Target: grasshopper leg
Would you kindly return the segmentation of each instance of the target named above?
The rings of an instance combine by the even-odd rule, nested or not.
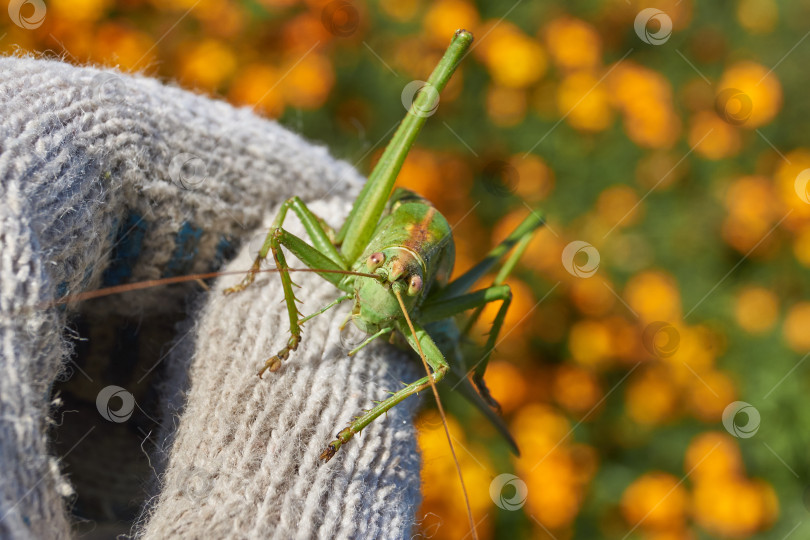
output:
[[[273,239],[276,230],[281,228],[286,217],[288,210],[292,209],[301,221],[316,250],[338,265],[340,269],[348,269],[348,265],[333,243],[335,233],[323,220],[310,211],[306,205],[299,197],[295,196],[285,201],[282,205],[269,231],[259,252],[247,274],[240,283],[225,290],[226,295],[245,290],[255,279],[255,275],[260,271],[261,265],[270,253],[272,249]]]
[[[267,360],[258,374],[260,378],[268,370],[272,372],[279,369],[283,360],[287,359],[292,351],[296,350],[301,340],[301,321],[293,289],[293,284],[282,246],[288,249],[309,268],[328,270],[345,270],[349,267],[332,242],[327,231],[322,227],[322,221],[309,210],[300,198],[292,197],[283,203],[250,270],[241,283],[226,290],[226,294],[242,291],[252,283],[260,269],[261,264],[271,252],[280,275],[290,324],[289,328],[290,336],[284,348]],[[281,228],[287,213],[291,208],[301,221],[313,245]],[[322,277],[339,287],[341,275],[333,273],[318,273]],[[321,313],[333,305],[333,303],[317,313]]]
[[[505,317],[512,300],[511,288],[505,284],[498,284],[485,289],[443,300],[426,304],[422,309],[421,320],[425,323],[444,319],[458,314],[470,309],[476,308],[479,313],[487,303],[498,301],[502,302],[493,322],[485,346],[483,355],[471,371],[472,380],[481,395],[490,406],[499,410],[500,406],[491,395],[484,381],[484,374],[492,353],[497,343],[497,339],[503,327]]]
[[[371,409],[356,417],[342,430],[336,435],[336,439],[328,444],[325,450],[321,453],[320,458],[326,462],[330,460],[340,448],[374,420],[408,397],[422,390],[430,387],[431,383],[429,376],[425,376],[394,393]],[[404,324],[397,323],[396,327],[407,339],[412,348],[417,351],[416,339],[418,339],[428,364],[433,371],[432,380],[437,383],[443,379],[449,368],[447,363],[436,345],[421,325],[414,323],[416,335],[411,334],[410,329]]]

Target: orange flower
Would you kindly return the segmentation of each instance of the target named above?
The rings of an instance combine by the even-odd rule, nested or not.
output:
[[[49,10],[53,9],[54,15],[60,18],[72,21],[94,21],[100,19],[111,6],[110,0],[50,0],[47,6]]]
[[[634,276],[628,281],[624,292],[624,296],[631,307],[645,322],[664,321],[675,321],[681,318],[681,304],[679,292],[673,277],[662,271],[647,270]]]
[[[604,315],[614,306],[616,299],[604,281],[593,279],[580,279],[571,282],[570,289],[570,293],[573,303],[583,314],[593,316],[599,316]]]
[[[637,525],[645,529],[682,529],[684,524],[688,505],[688,495],[685,488],[678,478],[670,474],[656,471],[645,474],[634,481],[625,491],[621,500],[621,510],[626,521],[633,526]]]
[[[228,45],[220,41],[212,39],[207,39],[193,44],[189,44],[181,55],[181,77],[188,84],[213,91],[221,86],[225,80],[231,76],[236,68],[236,56]]]
[[[639,424],[650,426],[660,425],[673,419],[678,411],[679,392],[667,369],[659,365],[639,370],[632,375],[625,393],[625,402],[628,416],[634,421]]]
[[[153,44],[152,39],[146,34],[131,29],[123,25],[112,23],[106,23],[98,27],[92,51],[99,61],[110,64],[117,65],[124,70],[144,68],[153,60],[151,51]]]
[[[774,176],[777,192],[781,201],[785,206],[793,211],[785,222],[786,225],[796,227],[803,226],[810,217],[810,185],[807,174],[802,174],[805,170],[810,169],[810,150],[803,148],[786,153],[786,158],[790,162],[780,160]]]
[[[546,199],[554,188],[555,180],[555,176],[553,170],[538,156],[534,154],[525,155],[521,153],[512,156],[507,162],[514,168],[517,173],[518,182],[515,187],[516,193],[528,202],[536,202]]]
[[[486,99],[487,112],[494,124],[503,127],[510,127],[518,124],[525,118],[527,107],[527,98],[525,90],[491,85],[488,89]]]
[[[692,118],[687,139],[690,146],[694,148],[697,153],[710,160],[718,160],[736,155],[741,150],[741,139],[737,129],[717,116],[714,112],[704,111],[698,113]]]
[[[776,321],[779,309],[777,296],[771,291],[761,287],[748,287],[738,292],[735,308],[735,316],[738,324],[745,330],[751,333],[762,333],[772,328]]]
[[[741,0],[737,5],[737,18],[741,26],[747,30],[750,34],[766,34],[773,31],[778,21],[778,8],[775,0]]]
[[[605,81],[616,106],[623,112],[626,132],[632,141],[641,146],[656,148],[667,148],[672,146],[679,136],[680,128],[680,120],[674,111],[671,84],[664,76],[652,70],[629,61],[625,61],[614,67]]]
[[[757,531],[767,521],[766,510],[766,501],[760,488],[749,481],[732,477],[696,484],[694,492],[694,511],[695,521],[712,534],[722,537],[745,538]]]
[[[466,508],[458,477],[441,420],[436,412],[421,414],[416,423],[419,446],[424,457],[421,470],[423,502],[420,511],[420,515],[435,514],[441,522],[433,538],[460,538],[470,531]],[[492,504],[488,489],[491,479],[489,471],[493,469],[487,458],[487,452],[466,440],[464,432],[455,418],[448,416],[448,427],[453,438],[459,442],[456,453],[466,485],[471,508],[476,521],[483,520]],[[485,520],[481,525],[481,535],[488,534],[489,522]],[[468,451],[459,451],[458,446],[463,446]]]
[[[725,71],[718,85],[721,91],[718,95],[716,107],[721,114],[731,115],[740,126],[749,129],[753,129],[771,121],[782,107],[782,90],[779,81],[772,72],[762,65],[749,61],[745,61],[734,64]]]
[[[561,82],[558,89],[557,100],[560,115],[565,116],[567,122],[574,128],[586,131],[601,131],[609,127],[613,116],[606,88],[600,82],[596,75],[588,72],[577,72],[565,77]]]
[[[598,379],[594,373],[586,368],[565,365],[558,368],[555,375],[552,389],[555,400],[568,410],[580,415],[589,414],[603,396]],[[591,421],[596,416],[592,413],[586,419]]]
[[[569,16],[562,16],[551,21],[545,28],[545,41],[551,57],[555,64],[563,70],[594,69],[600,64],[602,51],[601,39],[595,28],[585,21]]]
[[[288,60],[290,67],[285,69],[286,75],[281,84],[283,94],[287,102],[293,106],[305,109],[312,109],[320,107],[326,100],[335,82],[335,77],[332,65],[327,57],[313,52],[301,59],[296,57]]]
[[[569,349],[574,360],[583,365],[596,368],[606,367],[612,356],[612,341],[609,329],[603,322],[595,320],[582,320],[576,322],[571,328],[569,335]]]
[[[694,376],[690,384],[689,405],[696,418],[708,423],[720,421],[727,405],[736,399],[736,391],[732,379],[725,373],[718,371],[710,371],[700,374],[700,378]]]
[[[793,305],[788,311],[787,316],[784,322],[783,333],[788,345],[795,351],[799,353],[805,353],[810,351],[810,332],[806,332],[810,324],[810,302],[800,302]]]
[[[597,201],[597,211],[600,218],[604,221],[607,226],[627,227],[636,223],[642,213],[643,207],[636,192],[632,187],[622,184],[607,188],[601,192]]]
[[[485,382],[492,395],[500,405],[503,412],[508,413],[514,410],[525,401],[528,389],[526,379],[519,369],[512,363],[503,361],[491,360],[488,366],[485,375]]]
[[[725,433],[709,431],[699,435],[692,439],[685,453],[684,470],[694,482],[712,483],[726,477],[742,476],[743,472],[742,457],[738,445],[733,437]]]
[[[241,105],[251,105],[273,117],[280,116],[284,108],[284,100],[277,82],[281,75],[274,67],[264,64],[255,64],[242,69],[230,89],[229,98],[235,103]]]
[[[479,16],[474,4],[465,0],[441,0],[432,3],[424,18],[424,25],[428,35],[437,46],[445,47],[450,41],[456,30],[461,29],[469,30],[475,34],[479,23]]]
[[[532,85],[541,79],[547,68],[547,62],[546,53],[538,42],[526,35],[517,27],[508,23],[501,23],[494,27],[479,49],[478,56],[482,58],[489,71],[493,81],[498,85],[510,88],[525,88]],[[490,26],[496,24],[491,21]]]
[[[767,248],[773,240],[773,236],[766,237],[781,214],[781,209],[773,192],[773,186],[769,179],[762,177],[743,177],[732,183],[726,194],[725,201],[729,214],[723,225],[723,237],[729,244],[742,253],[747,253],[759,244],[758,249]]]

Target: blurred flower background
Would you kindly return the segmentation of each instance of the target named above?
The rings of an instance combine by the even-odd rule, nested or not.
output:
[[[810,538],[810,409],[807,405],[810,333],[810,149],[806,67],[810,54],[810,0],[741,0],[697,3],[692,0],[594,0],[527,2],[395,0],[11,0],[0,25],[1,52],[29,51],[79,64],[90,62],[141,72],[248,107],[328,146],[335,155],[368,172],[403,113],[403,88],[428,76],[457,27],[473,30],[477,39],[406,162],[398,182],[431,198],[455,228],[458,272],[467,269],[535,207],[547,213],[548,224],[529,245],[522,263],[509,281],[516,295],[486,378],[523,453],[516,458],[480,416],[447,387],[443,393],[479,534],[483,538],[639,538],[657,540],[712,538]],[[422,538],[461,538],[469,532],[462,495],[438,416],[428,407],[419,419],[424,501],[417,517]],[[480,344],[498,307],[490,305],[473,333]]]

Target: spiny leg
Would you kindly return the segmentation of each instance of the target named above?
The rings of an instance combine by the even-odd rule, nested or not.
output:
[[[294,295],[292,288],[293,283],[287,270],[288,268],[285,257],[280,247],[278,234],[283,229],[276,229],[272,231],[270,246],[276,265],[280,270],[280,275],[284,294],[284,298],[288,313],[290,326],[289,330],[291,335],[286,346],[279,351],[276,355],[268,359],[257,375],[261,378],[264,372],[268,370],[275,372],[280,368],[282,361],[287,359],[291,351],[296,350],[301,338],[301,332],[299,322],[299,313],[296,304],[297,299]]]
[[[281,278],[285,302],[289,318],[291,335],[286,346],[274,356],[268,359],[259,373],[260,378],[266,370],[275,371],[279,369],[283,360],[289,357],[290,352],[296,350],[301,339],[301,323],[294,293],[292,288],[293,284],[288,271],[289,267],[281,247],[283,246],[289,250],[308,267],[320,270],[339,270],[343,269],[337,263],[298,237],[281,228],[277,228],[272,231],[269,242],[270,250],[273,256]],[[342,275],[333,273],[318,273],[320,276],[338,286]]]
[[[225,290],[225,294],[230,294],[244,290],[255,280],[255,276],[260,270],[262,262],[266,259],[271,250],[272,244],[272,238],[276,230],[281,228],[289,209],[293,210],[301,221],[315,248],[334,262],[342,269],[348,269],[347,263],[334,245],[330,235],[334,238],[334,232],[326,226],[324,221],[309,210],[307,206],[299,197],[295,196],[285,201],[282,205],[269,231],[259,252],[247,274],[240,283]]]
[[[374,420],[408,397],[431,386],[430,378],[426,376],[401,389],[369,410],[352,420],[349,425],[338,433],[335,440],[330,443],[319,457],[325,461],[329,461],[340,448]],[[440,382],[450,368],[436,345],[421,325],[414,324],[415,332],[425,356],[425,360],[433,371],[433,382]],[[406,338],[413,349],[418,350],[416,339],[407,326],[398,323],[397,328]]]
[[[500,406],[490,393],[483,379],[488,363],[496,345],[498,337],[503,327],[505,317],[512,300],[511,288],[503,283],[491,287],[438,302],[427,304],[422,308],[422,320],[427,323],[448,318],[467,310],[475,308],[479,311],[488,303],[498,301],[502,302],[490,329],[482,358],[478,361],[471,371],[473,383],[490,406],[500,410]]]

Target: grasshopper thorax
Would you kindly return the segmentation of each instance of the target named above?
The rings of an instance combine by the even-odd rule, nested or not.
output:
[[[379,278],[357,277],[355,281],[355,295],[352,319],[357,327],[366,333],[375,333],[384,328],[391,327],[397,319],[404,318],[401,309],[394,293],[395,289],[402,294],[404,303],[409,311],[421,300],[425,281],[425,263],[417,253],[405,246],[392,246],[371,254],[366,261],[366,268]]]

